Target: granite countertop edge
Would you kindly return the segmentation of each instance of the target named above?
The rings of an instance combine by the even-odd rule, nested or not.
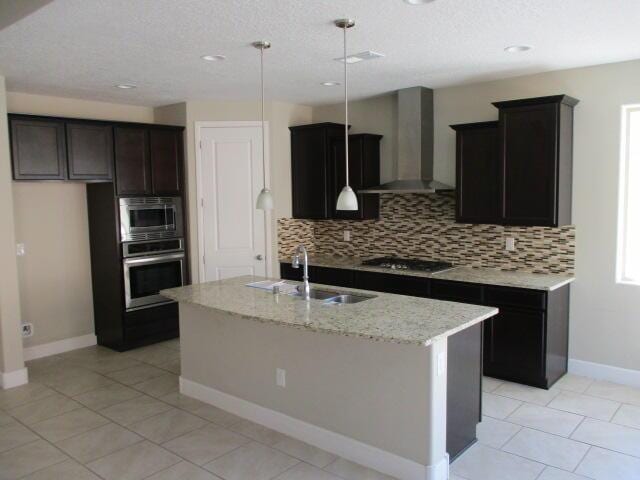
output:
[[[322,255],[309,255],[309,265],[313,266],[383,273],[394,275],[428,278],[465,283],[481,284],[544,291],[553,291],[573,282],[576,278],[570,275],[533,273],[514,271],[508,271],[490,268],[459,266],[443,271],[434,273],[408,270],[400,270],[362,265],[362,261],[366,258]],[[279,263],[290,263],[290,258],[279,257]]]

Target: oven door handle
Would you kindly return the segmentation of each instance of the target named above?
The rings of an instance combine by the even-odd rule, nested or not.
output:
[[[174,253],[176,254],[154,256],[150,257],[140,258],[129,258],[123,260],[126,265],[137,265],[146,264],[161,263],[172,260],[182,260],[186,257],[184,253]]]

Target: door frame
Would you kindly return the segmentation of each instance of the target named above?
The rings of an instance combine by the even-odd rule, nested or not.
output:
[[[262,127],[261,121],[194,121],[195,131],[196,175],[196,200],[198,247],[198,261],[199,281],[203,282],[205,278],[205,266],[204,261],[205,253],[204,230],[203,197],[202,172],[202,167],[201,130],[207,128]],[[272,251],[273,246],[272,231],[272,211],[265,211],[264,219],[265,225],[265,272],[267,277],[271,277],[273,264]],[[270,172],[270,162],[269,121],[264,121],[264,160],[265,178],[268,185],[271,185]]]

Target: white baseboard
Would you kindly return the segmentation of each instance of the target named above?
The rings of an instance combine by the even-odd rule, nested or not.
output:
[[[568,366],[569,373],[588,377],[599,380],[603,380],[635,387],[640,387],[640,370],[635,370],[591,362],[575,359],[569,359]]]
[[[28,383],[28,372],[27,368],[24,368],[10,372],[0,372],[0,388],[7,389],[23,385]]]
[[[308,423],[276,411],[225,393],[218,390],[184,378],[180,377],[180,392],[187,395],[235,414],[345,458],[402,480],[447,480],[449,471],[449,460],[447,454],[436,465],[426,466],[345,436]]]
[[[93,334],[89,334],[81,336],[69,338],[62,340],[40,345],[24,348],[23,353],[25,361],[33,360],[39,358],[62,353],[77,349],[95,345],[97,344],[97,337]]]

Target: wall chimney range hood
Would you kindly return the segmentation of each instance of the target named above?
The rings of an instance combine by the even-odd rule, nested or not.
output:
[[[398,149],[395,153],[394,180],[377,186],[359,190],[359,193],[412,193],[429,194],[454,191],[454,188],[434,179],[434,125],[433,102],[433,90],[423,87],[413,87],[398,91],[398,124],[397,129]]]

